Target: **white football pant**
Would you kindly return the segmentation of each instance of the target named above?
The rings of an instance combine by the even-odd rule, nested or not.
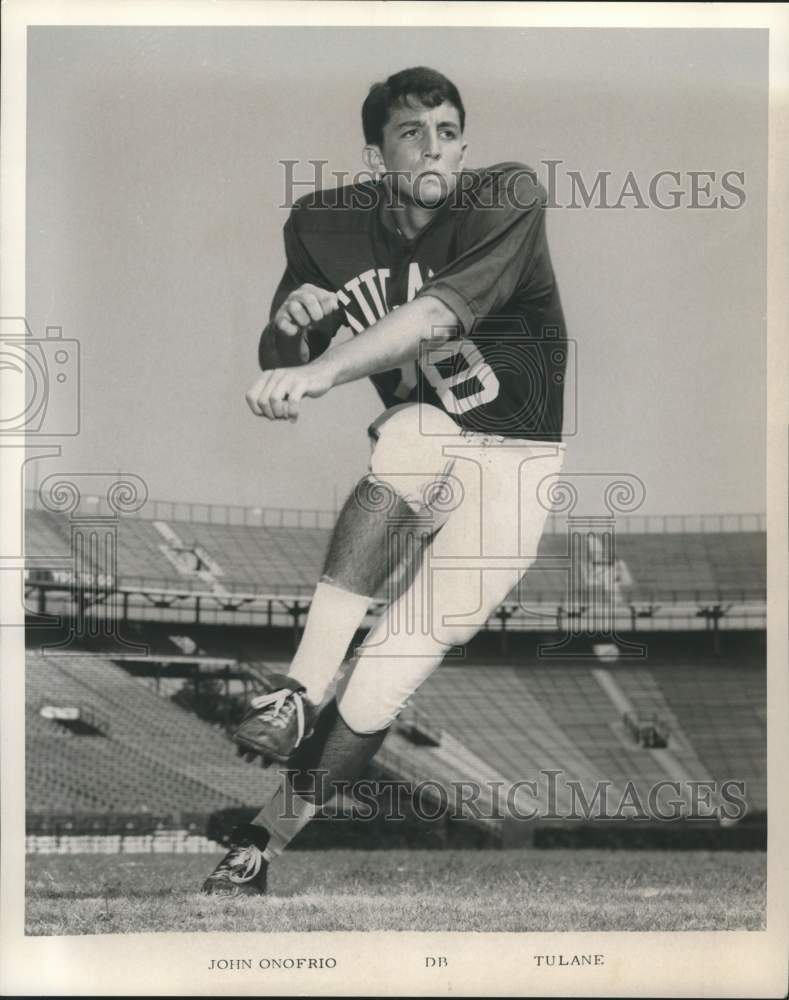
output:
[[[386,484],[439,530],[425,548],[422,562],[409,587],[385,610],[364,641],[338,688],[338,705],[343,719],[354,732],[369,733],[388,727],[426,678],[438,667],[449,648],[469,642],[518,583],[534,559],[549,510],[545,500],[546,482],[560,473],[566,447],[563,443],[522,440],[462,431],[442,410],[422,404],[404,404],[387,412],[369,429],[375,445],[370,464],[371,478]]]

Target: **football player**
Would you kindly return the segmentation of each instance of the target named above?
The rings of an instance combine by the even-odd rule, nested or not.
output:
[[[452,647],[467,643],[517,584],[534,558],[548,511],[538,496],[540,484],[560,471],[564,450],[562,424],[566,345],[564,320],[545,233],[545,193],[528,167],[515,163],[465,170],[465,110],[456,86],[434,69],[407,69],[372,87],[363,105],[364,158],[371,180],[309,195],[297,201],[283,230],[287,263],[258,349],[262,373],[246,395],[253,413],[270,420],[297,420],[304,397],[318,398],[340,384],[370,376],[386,410],[370,429],[371,469],[348,499],[337,521],[300,644],[287,675],[271,675],[269,689],[254,699],[234,738],[243,753],[283,763],[281,787],[249,825],[234,830],[231,849],[203,885],[207,893],[254,895],[265,891],[266,868],[341,784],[358,778],[404,705]],[[329,701],[321,707],[374,596],[394,574],[387,610],[370,631]],[[418,540],[418,553],[398,579],[393,538]],[[330,342],[342,326],[356,335],[338,345]]]

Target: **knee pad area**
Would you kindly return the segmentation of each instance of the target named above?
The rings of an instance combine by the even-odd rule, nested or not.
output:
[[[395,410],[392,415],[376,423],[371,430],[373,449],[369,467],[371,479],[388,487],[417,512],[430,508],[445,515],[462,500],[462,486],[452,475],[454,459],[444,454],[444,446],[459,436],[459,429],[448,415],[434,407],[423,404],[412,404]]]

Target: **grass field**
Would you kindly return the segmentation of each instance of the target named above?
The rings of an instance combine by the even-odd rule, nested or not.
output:
[[[332,851],[287,852],[270,869],[269,896],[235,901],[203,896],[196,890],[221,855],[30,855],[27,862],[26,932],[33,935],[214,931],[218,932],[352,930],[480,931],[691,930],[759,930],[765,927],[766,856],[762,853],[567,850],[473,851]]]

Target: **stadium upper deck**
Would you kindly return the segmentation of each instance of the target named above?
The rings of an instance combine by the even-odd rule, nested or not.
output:
[[[77,519],[45,508],[40,498],[30,493],[25,516],[28,594],[32,609],[42,613],[67,598],[74,581],[125,595],[124,616],[150,619],[176,607],[178,620],[188,620],[188,601],[198,594],[208,597],[201,610],[221,622],[224,614],[268,614],[299,616],[319,577],[333,518],[330,512],[274,510],[149,502],[138,515],[113,516],[99,500],[86,516]],[[515,612],[515,627],[529,627],[519,616],[521,608],[538,607],[557,620],[585,602],[583,594],[570,592],[570,552],[583,552],[582,579],[591,588],[605,590],[621,616],[634,620],[653,617],[657,606],[672,606],[675,627],[681,627],[676,609],[682,608],[686,627],[707,625],[706,614],[717,620],[733,607],[738,625],[763,627],[766,586],[766,538],[764,518],[758,515],[698,517],[618,517],[615,524],[592,530],[552,515],[540,543],[537,558],[520,588],[505,601],[505,617]],[[269,599],[278,595],[297,603],[279,606]]]

